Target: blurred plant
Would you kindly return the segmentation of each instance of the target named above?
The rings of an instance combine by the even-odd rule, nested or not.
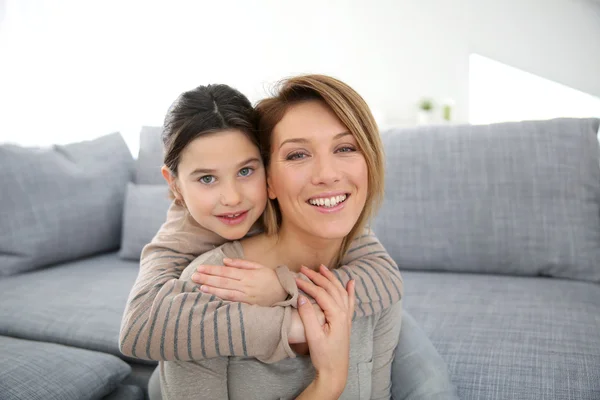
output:
[[[421,100],[419,104],[419,108],[424,111],[429,112],[432,110],[433,110],[433,103],[431,99],[429,99],[425,98]]]

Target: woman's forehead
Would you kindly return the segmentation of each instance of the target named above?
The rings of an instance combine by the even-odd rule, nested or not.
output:
[[[294,138],[322,137],[333,136],[349,131],[346,127],[329,107],[323,101],[307,101],[292,106],[287,110],[282,119],[275,127],[274,132],[274,142],[282,142]]]

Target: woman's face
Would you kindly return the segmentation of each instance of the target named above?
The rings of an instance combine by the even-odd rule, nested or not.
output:
[[[294,229],[309,235],[326,239],[340,239],[345,237],[355,225],[365,205],[368,189],[368,171],[364,156],[360,151],[354,137],[325,103],[318,101],[309,101],[295,105],[288,110],[281,121],[276,125],[273,133],[270,163],[268,173],[268,187],[269,197],[278,200],[282,215],[282,229]]]
[[[265,209],[267,201],[265,171],[258,149],[245,134],[237,130],[227,130],[197,138],[188,144],[181,155],[176,183],[187,208],[198,224],[228,240],[235,240],[244,237]]]

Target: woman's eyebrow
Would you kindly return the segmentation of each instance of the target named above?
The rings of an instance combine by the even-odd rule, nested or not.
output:
[[[192,176],[198,174],[213,174],[218,171],[216,169],[200,168],[196,168],[188,175]],[[237,164],[236,167],[237,168],[250,163],[255,162],[259,163],[260,159],[256,157],[251,157]]]
[[[310,140],[303,138],[290,138],[292,139],[288,139],[281,143],[282,144],[279,146],[279,150],[284,144],[289,143],[306,143]],[[342,132],[334,136],[333,140],[337,140],[345,136],[350,135],[352,134],[348,132]]]

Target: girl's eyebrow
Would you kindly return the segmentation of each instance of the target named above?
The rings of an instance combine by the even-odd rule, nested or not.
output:
[[[213,174],[218,171],[216,169],[198,168],[194,170],[189,174],[191,176],[199,174]],[[254,162],[259,163],[260,159],[256,157],[251,157],[237,164],[236,167],[239,168],[250,163]]]

